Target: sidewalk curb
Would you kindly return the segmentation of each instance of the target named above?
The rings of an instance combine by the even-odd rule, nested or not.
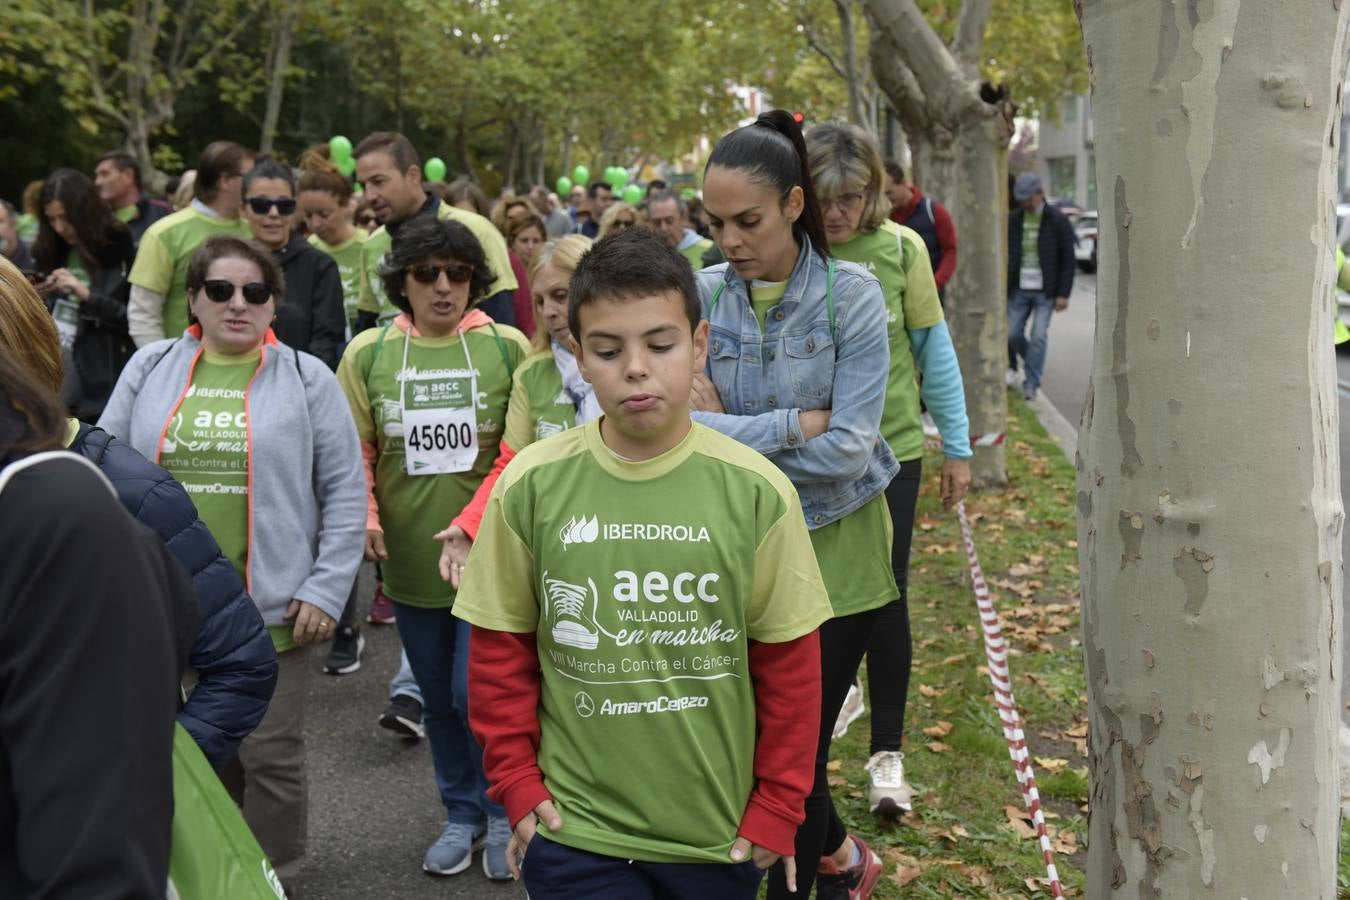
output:
[[[1034,399],[1027,403],[1051,438],[1060,445],[1070,463],[1074,463],[1077,445],[1077,429],[1046,397],[1043,392],[1038,392]]]

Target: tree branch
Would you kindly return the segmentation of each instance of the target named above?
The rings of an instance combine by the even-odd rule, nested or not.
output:
[[[810,47],[816,51],[824,58],[839,77],[847,81],[848,75],[841,61],[823,42],[814,28],[809,22],[799,19],[799,23]]]
[[[871,35],[871,58],[874,77],[880,90],[888,97],[905,130],[914,133],[927,131],[931,124],[927,98],[910,68],[901,59],[898,51],[888,37],[879,29],[873,27]]]
[[[969,80],[940,38],[926,20],[914,0],[865,0],[876,29],[887,36],[915,78],[922,91],[930,100],[937,101],[944,97],[951,98],[954,104]]]
[[[966,68],[968,74],[973,77],[978,77],[980,57],[988,21],[991,14],[993,0],[964,0],[960,10],[957,29],[951,49],[959,64]]]

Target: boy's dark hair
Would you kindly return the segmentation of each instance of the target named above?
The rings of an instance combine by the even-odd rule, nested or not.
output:
[[[261,179],[282,181],[288,184],[291,196],[296,197],[296,178],[292,169],[270,156],[264,155],[257,157],[254,167],[241,179],[241,198],[246,198],[251,185],[256,181]]]
[[[603,180],[593,180],[587,187],[586,191],[589,198],[594,200],[601,189],[608,191],[612,194],[614,193],[612,186],[607,182]]]
[[[203,151],[198,161],[193,189],[195,198],[206,204],[215,201],[221,179],[244,174],[241,171],[244,162],[254,158],[253,152],[242,145],[231,141],[216,141],[208,145]]]
[[[115,150],[103,154],[96,161],[95,166],[106,161],[111,161],[119,171],[132,171],[135,186],[138,191],[143,190],[143,185],[140,166],[133,156],[122,150]]]
[[[628,228],[597,242],[580,260],[570,282],[568,324],[574,339],[581,340],[580,308],[601,299],[619,301],[647,297],[674,291],[682,297],[692,333],[703,317],[692,270],[687,259],[654,230],[643,228]]]
[[[402,224],[392,238],[391,249],[379,264],[378,271],[390,302],[412,318],[413,312],[404,290],[407,267],[433,258],[449,259],[472,266],[473,274],[469,284],[469,309],[485,297],[495,278],[479,241],[465,225],[453,220],[439,220],[432,212],[420,213]]]
[[[890,178],[897,183],[903,183],[905,179],[905,173],[903,168],[897,161],[890,159],[886,159],[883,164],[885,171]]]
[[[421,166],[420,158],[410,141],[399,132],[376,132],[369,135],[360,142],[353,151],[353,158],[358,159],[374,152],[383,152],[389,155],[400,173],[405,173],[412,166]]]

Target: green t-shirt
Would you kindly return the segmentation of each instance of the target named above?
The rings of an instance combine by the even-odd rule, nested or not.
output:
[[[762,333],[765,328],[768,314],[772,308],[778,304],[786,294],[787,282],[771,282],[756,280],[750,285],[750,300],[752,309],[757,319]]]
[[[831,252],[840,259],[862,265],[875,275],[881,284],[887,307],[890,369],[880,433],[898,460],[905,461],[922,457],[923,437],[919,389],[909,333],[934,326],[943,321],[943,312],[926,247],[918,233],[887,220],[873,234],[859,233],[847,242],[831,245]]]
[[[551,349],[532,354],[515,371],[504,436],[505,443],[517,452],[530,444],[576,426],[576,406],[565,391]]]
[[[494,275],[494,280],[487,293],[488,297],[504,291],[515,291],[518,286],[510,261],[505,240],[488,218],[466,211],[442,202],[438,208],[437,215],[441,220],[452,219],[468,227],[482,246],[488,265]],[[362,257],[361,289],[358,306],[361,311],[378,314],[380,322],[390,320],[400,313],[388,300],[378,270],[379,261],[391,248],[392,239],[385,226],[380,226],[366,241]]]
[[[604,446],[598,420],[527,448],[507,467],[491,495],[454,612],[479,628],[535,635],[542,677],[538,762],[564,825],[547,839],[598,854],[659,862],[728,863],[728,855],[754,784],[755,698],[747,660],[747,641],[786,642],[810,633],[831,615],[795,489],[774,464],[739,443],[695,423],[680,445],[653,460],[626,463]]]
[[[712,241],[707,239],[703,239],[678,251],[687,258],[695,271],[699,271],[704,267],[702,260],[703,255],[712,245]]]
[[[359,301],[362,270],[362,262],[364,246],[368,239],[368,235],[363,229],[357,228],[349,240],[337,246],[329,245],[316,235],[311,234],[307,239],[312,246],[333,258],[337,265],[344,296],[344,307],[349,328],[354,328]]]
[[[132,221],[136,218],[138,212],[138,208],[135,204],[116,210],[115,215],[122,223],[128,223]]]
[[[170,338],[178,337],[188,326],[189,320],[186,293],[186,271],[191,255],[207,238],[217,234],[231,234],[247,240],[252,237],[247,223],[240,219],[223,219],[210,216],[191,208],[186,208],[160,219],[151,225],[142,236],[129,278],[132,284],[166,296],[163,312],[163,334]]]
[[[893,526],[885,494],[878,495],[842,519],[810,531],[811,541],[836,617],[852,615],[881,607],[900,596],[891,565]]]
[[[391,598],[407,605],[429,608],[450,607],[456,591],[438,575],[441,544],[433,539],[469,502],[496,459],[506,418],[513,371],[530,351],[525,335],[507,325],[482,326],[442,338],[413,337],[407,349],[407,370],[404,366],[406,335],[397,323],[366,330],[350,342],[336,373],[349,402],[360,439],[377,449],[374,490],[389,558],[382,563],[384,590]],[[454,474],[408,475],[404,423],[405,411],[416,416],[441,415],[448,410],[472,411],[479,450],[469,470]],[[448,430],[431,425],[413,431],[423,436],[414,449],[414,461],[426,443],[446,447]],[[474,399],[464,340],[477,378],[477,395]]]
[[[199,514],[242,579],[247,582],[249,511],[248,434],[244,394],[260,363],[261,351],[235,356],[203,352],[192,371],[192,381],[164,431],[157,461],[186,489]]]
[[[1040,269],[1039,246],[1038,241],[1042,220],[1042,212],[1024,212],[1022,239],[1022,252],[1019,276],[1019,288],[1026,290],[1040,291],[1043,287],[1043,274]]]

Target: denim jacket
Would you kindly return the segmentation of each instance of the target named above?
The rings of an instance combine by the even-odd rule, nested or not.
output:
[[[710,320],[708,373],[719,392],[726,414],[694,412],[694,419],[755,449],[773,461],[792,480],[800,495],[808,528],[816,529],[845,517],[884,491],[899,466],[879,432],[889,369],[886,307],[878,280],[859,266],[836,260],[833,290],[834,320],[833,330],[826,300],[827,264],[805,241],[781,302],[769,311],[763,333],[751,307],[746,284],[727,263],[706,269],[696,276],[704,316]],[[800,427],[799,411],[831,409],[829,431],[807,443]],[[719,285],[723,286],[714,309],[708,310]]]

